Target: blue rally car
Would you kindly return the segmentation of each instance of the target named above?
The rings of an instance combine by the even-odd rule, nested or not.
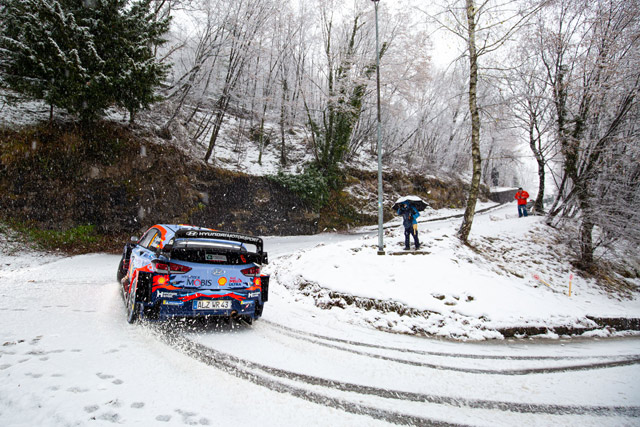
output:
[[[242,319],[249,323],[261,316],[264,304],[268,299],[269,275],[261,275],[261,267],[269,262],[267,253],[263,251],[263,239],[247,235],[185,225],[153,225],[139,240],[134,237],[125,245],[117,273],[127,311],[127,322],[132,323],[138,318],[153,320],[163,320],[173,317],[215,316]]]

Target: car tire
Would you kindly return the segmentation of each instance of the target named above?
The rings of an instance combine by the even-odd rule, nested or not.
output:
[[[257,317],[261,316],[263,312],[264,304],[256,304],[255,311],[255,316]]]
[[[138,315],[138,305],[136,301],[137,282],[131,286],[133,287],[128,294],[126,303],[127,315],[127,321],[130,325],[136,322]]]
[[[126,275],[126,271],[123,271],[124,261],[124,256],[120,261],[118,266],[117,275],[117,281],[120,282],[121,282],[122,278]]]

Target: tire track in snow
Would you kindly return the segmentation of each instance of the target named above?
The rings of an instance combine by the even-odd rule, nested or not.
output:
[[[265,373],[289,379],[298,379],[299,374],[291,373],[291,378],[287,378],[287,371],[266,367],[205,346],[178,334],[157,330],[159,336],[161,340],[172,347],[181,351],[185,354],[210,366],[217,368],[237,377],[247,380],[276,392],[288,394],[322,406],[329,407],[358,415],[362,415],[399,425],[426,425],[439,427],[464,426],[464,424],[457,424],[385,410],[329,396],[284,383],[264,375]],[[310,381],[304,381],[308,385],[323,385],[328,386],[335,383],[324,379],[317,384]],[[256,374],[250,369],[261,370],[264,374]],[[301,375],[310,379],[315,378]]]
[[[159,331],[159,335],[164,342],[177,348],[189,356],[211,366],[276,391],[290,394],[318,404],[332,407],[356,414],[364,415],[398,424],[456,425],[434,420],[379,409],[328,396],[281,382],[273,377],[285,380],[294,380],[308,385],[388,399],[452,406],[461,408],[495,410],[527,414],[612,416],[631,417],[636,418],[640,417],[640,406],[582,406],[538,404],[472,399],[393,390],[345,382],[307,375],[268,366],[237,357],[206,346],[177,333]]]
[[[572,356],[572,359],[603,359],[607,362],[573,365],[560,367],[501,370],[459,368],[401,359],[348,348],[321,341],[322,340],[361,347],[403,352],[419,355],[459,358],[497,360],[547,360],[551,361],[560,360],[566,360],[567,356],[515,356],[487,355],[425,351],[374,344],[360,342],[325,336],[294,329],[262,319],[261,322],[282,330],[289,336],[323,346],[373,358],[415,366],[444,370],[450,370],[463,372],[505,375],[524,375],[597,369],[640,364],[640,355],[618,356]]]

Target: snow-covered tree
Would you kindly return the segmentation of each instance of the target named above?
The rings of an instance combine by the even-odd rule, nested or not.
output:
[[[640,3],[636,0],[625,2],[609,0],[588,1],[580,0],[559,0],[554,2],[540,22],[539,39],[539,57],[546,68],[546,81],[552,92],[556,134],[563,158],[563,178],[560,184],[559,196],[550,214],[550,220],[577,218],[579,222],[579,264],[587,270],[593,266],[595,249],[622,237],[640,245],[640,232],[635,219],[636,204],[640,196],[640,179],[638,167],[640,140],[638,132],[638,96],[640,92],[640,38]]]
[[[204,160],[208,161],[212,156],[224,120],[245,70],[252,57],[256,56],[259,37],[263,28],[275,11],[276,6],[274,2],[270,1],[253,2],[249,0],[225,1],[225,7],[228,12],[224,21],[220,23],[223,29],[223,35],[225,42],[221,44],[220,76],[222,80],[222,86],[218,91],[216,103],[212,106],[208,121],[211,122],[211,132]]]
[[[551,164],[558,154],[556,140],[553,136],[553,116],[551,112],[551,94],[546,83],[544,66],[536,55],[536,44],[532,42],[535,38],[532,30],[519,36],[520,43],[512,50],[513,66],[503,72],[502,85],[504,89],[501,93],[505,104],[510,106],[512,113],[509,121],[515,129],[520,130],[520,138],[526,140],[527,144],[537,163],[538,175],[538,192],[535,198],[534,211],[538,213],[544,213],[544,202],[547,171],[555,172]]]
[[[362,104],[368,78],[375,72],[375,64],[371,65],[371,56],[368,64],[362,63],[361,48],[363,41],[362,33],[363,29],[361,12],[356,11],[342,28],[336,22],[333,9],[322,8],[322,24],[325,60],[325,67],[322,73],[323,79],[317,84],[324,89],[324,95],[319,99],[321,104],[313,108],[306,104],[316,161],[320,169],[329,177],[333,186],[337,185],[338,168],[348,151],[352,133],[362,111]]]
[[[141,108],[148,106],[154,99],[153,91],[167,71],[155,58],[154,47],[163,42],[162,36],[168,29],[168,19],[156,20],[149,0],[130,2],[126,0],[0,0],[0,15],[4,16],[0,30],[0,76],[3,85],[24,96],[43,100],[50,105],[65,109],[86,119],[93,119],[109,106],[116,104],[126,108],[133,115]]]
[[[431,15],[438,23],[464,42],[465,48],[464,56],[468,63],[468,100],[471,129],[471,143],[472,175],[467,203],[461,226],[458,234],[462,242],[467,243],[475,213],[475,208],[478,197],[482,170],[481,141],[480,135],[481,123],[481,107],[478,102],[478,87],[480,74],[480,60],[490,54],[494,53],[503,46],[532,14],[539,10],[539,1],[499,0],[486,0],[482,1],[470,0],[447,0],[440,13]]]

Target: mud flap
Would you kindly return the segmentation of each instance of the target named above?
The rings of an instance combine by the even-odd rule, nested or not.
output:
[[[261,299],[262,303],[268,301],[268,294],[269,286],[270,276],[266,275],[264,276],[260,276],[261,282]]]
[[[152,274],[142,272],[138,274],[138,281],[136,295],[136,303],[141,302],[147,304],[151,302],[152,284]]]

